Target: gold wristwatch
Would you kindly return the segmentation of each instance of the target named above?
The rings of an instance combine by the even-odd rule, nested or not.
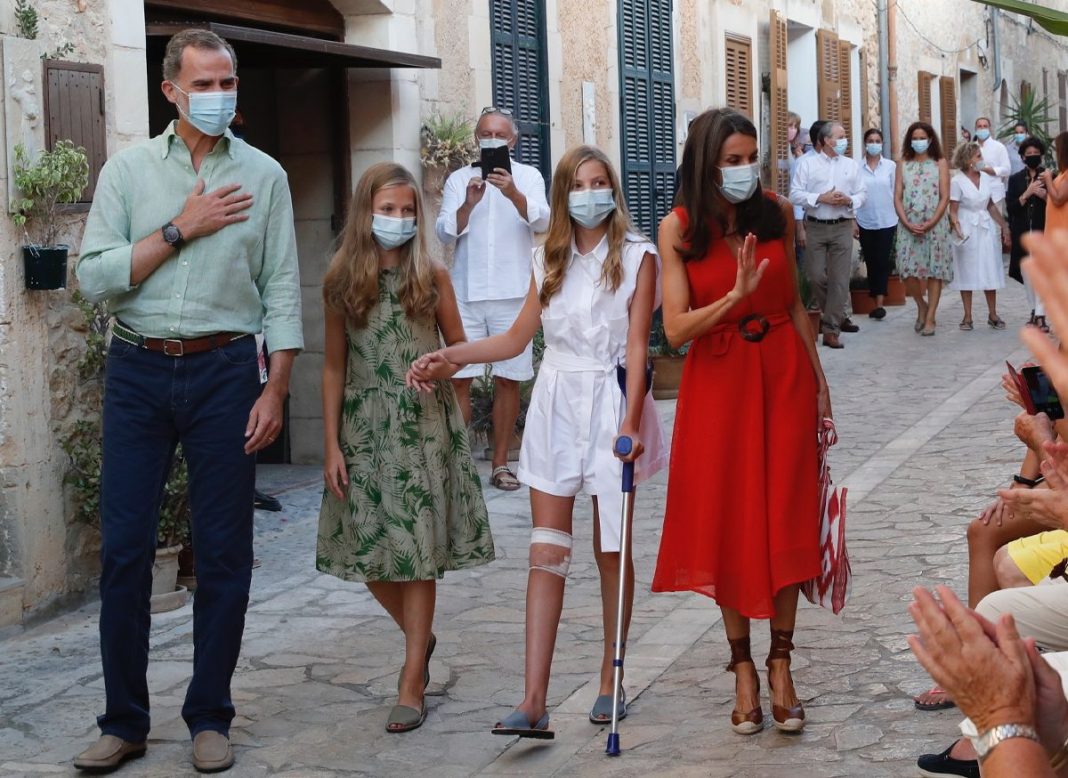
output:
[[[979,735],[973,742],[980,764],[986,759],[996,746],[1008,739],[1023,737],[1039,742],[1038,734],[1032,726],[1010,723],[995,726]]]

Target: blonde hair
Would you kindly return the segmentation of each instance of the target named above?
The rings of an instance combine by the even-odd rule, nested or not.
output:
[[[323,280],[323,296],[326,309],[343,316],[357,327],[365,327],[370,311],[378,304],[379,288],[379,264],[377,246],[372,233],[373,198],[380,189],[397,186],[409,186],[414,194],[417,232],[414,238],[401,247],[399,298],[408,316],[414,319],[434,315],[439,297],[434,281],[434,264],[426,249],[423,204],[414,176],[404,167],[395,163],[380,163],[369,167],[356,185],[338,247]]]
[[[953,168],[964,172],[968,172],[971,165],[971,160],[977,152],[981,152],[981,147],[979,143],[975,141],[969,141],[958,145],[954,151],[952,161]]]
[[[550,203],[551,212],[549,228],[544,246],[544,263],[545,275],[539,296],[543,308],[560,289],[571,257],[574,228],[569,212],[569,198],[579,166],[588,161],[600,162],[605,169],[616,205],[615,209],[607,218],[608,255],[602,267],[601,284],[614,293],[623,282],[622,248],[628,232],[635,232],[626,204],[618,176],[607,156],[598,148],[583,144],[566,152],[557,166],[552,181]]]

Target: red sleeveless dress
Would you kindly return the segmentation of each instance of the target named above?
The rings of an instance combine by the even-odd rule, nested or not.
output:
[[[780,239],[757,244],[756,260],[771,259],[756,291],[736,305],[717,326],[694,340],[687,354],[678,396],[670,462],[665,521],[652,591],[696,591],[752,619],[774,616],[773,595],[783,587],[810,579],[819,573],[817,425],[817,380],[805,345],[788,316],[795,296],[795,271]],[[703,259],[686,262],[691,308],[699,308],[725,296],[735,285],[737,261],[726,241],[716,239]],[[770,327],[759,343],[744,339],[739,329],[739,322],[749,314],[760,314]],[[685,230],[688,214],[679,207],[674,210]],[[750,322],[747,329],[760,330],[759,322]]]

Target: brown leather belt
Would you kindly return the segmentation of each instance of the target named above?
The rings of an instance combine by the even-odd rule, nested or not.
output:
[[[175,338],[171,339],[147,337],[141,335],[118,322],[113,325],[113,335],[123,341],[139,347],[161,353],[173,357],[180,357],[212,350],[226,345],[234,340],[247,336],[247,333],[217,333],[196,338],[185,339]]]

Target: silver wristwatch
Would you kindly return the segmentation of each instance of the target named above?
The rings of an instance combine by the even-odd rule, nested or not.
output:
[[[981,734],[973,742],[977,755],[978,760],[981,764],[998,744],[1012,738],[1024,737],[1039,743],[1038,734],[1033,727],[1026,725],[1012,723],[995,726]]]

